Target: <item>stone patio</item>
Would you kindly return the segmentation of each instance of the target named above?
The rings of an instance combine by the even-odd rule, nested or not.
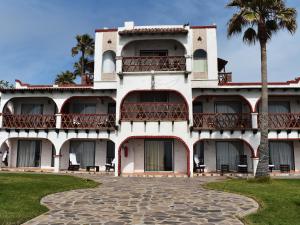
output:
[[[43,224],[104,224],[108,225],[137,224],[178,224],[191,225],[195,224],[216,225],[231,225],[244,224],[236,217],[241,217],[257,210],[258,204],[253,200],[239,195],[203,189],[200,185],[205,182],[223,179],[219,177],[175,178],[142,178],[136,177],[128,178],[83,174],[78,176],[95,180],[102,183],[97,189],[77,190],[54,194],[47,196],[42,199],[42,203],[50,209],[48,212],[25,223],[30,225]]]

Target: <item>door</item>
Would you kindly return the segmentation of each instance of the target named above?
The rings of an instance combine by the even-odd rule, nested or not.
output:
[[[71,141],[70,144],[70,153],[75,153],[77,162],[80,164],[80,168],[86,168],[86,166],[94,166],[95,164],[95,142],[93,141]]]
[[[145,171],[173,171],[173,141],[167,140],[162,141],[152,140],[145,140]]]
[[[269,150],[270,158],[269,156],[270,164],[275,166],[274,168],[275,170],[279,170],[280,169],[280,165],[289,165],[291,170],[293,170],[295,169],[294,158],[294,151],[293,144],[292,142],[282,141],[271,141],[269,144]]]
[[[111,164],[115,157],[115,144],[111,141],[107,141],[107,146],[106,159],[106,163]]]
[[[37,140],[19,140],[18,142],[17,161],[17,167],[40,167],[41,143],[41,141]]]
[[[217,141],[216,144],[217,166],[217,170],[221,170],[221,165],[228,165],[230,171],[237,171],[237,167],[239,163],[240,154],[241,155],[243,155],[243,145],[241,142],[237,141]]]

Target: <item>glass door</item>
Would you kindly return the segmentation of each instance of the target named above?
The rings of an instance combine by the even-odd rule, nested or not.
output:
[[[173,171],[173,141],[167,140],[159,141],[161,140],[145,140],[145,171]]]

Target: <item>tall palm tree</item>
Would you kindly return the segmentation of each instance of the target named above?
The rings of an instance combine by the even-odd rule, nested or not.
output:
[[[77,76],[81,75],[82,71],[82,69],[81,65],[84,65],[85,71],[85,73],[93,73],[94,69],[94,61],[86,58],[84,59],[80,58],[79,62],[75,62],[74,65],[74,72],[73,72],[75,76]]]
[[[82,35],[77,35],[76,38],[77,42],[76,46],[72,48],[71,52],[73,57],[79,54],[80,54],[80,61],[79,61],[81,65],[80,66],[81,72],[80,70],[80,75],[84,75],[86,71],[86,66],[84,60],[88,58],[89,56],[93,56],[94,52],[94,39],[88,34],[84,34]]]
[[[55,84],[75,84],[75,78],[76,78],[74,74],[70,71],[68,70],[64,72],[62,72],[59,74],[57,76],[55,80]]]
[[[230,37],[233,35],[243,33],[243,41],[248,44],[254,44],[259,41],[261,53],[261,80],[262,84],[261,95],[261,103],[259,119],[261,139],[258,151],[259,159],[257,170],[256,177],[263,177],[268,176],[269,153],[268,132],[268,106],[267,61],[267,42],[271,40],[273,34],[282,29],[288,30],[291,34],[295,33],[297,26],[296,20],[297,14],[296,9],[287,7],[284,0],[232,0],[226,5],[229,7],[233,7],[238,10],[232,17],[228,23],[228,36]]]

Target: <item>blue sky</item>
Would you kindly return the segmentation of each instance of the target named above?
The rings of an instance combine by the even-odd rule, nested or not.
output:
[[[72,68],[74,60],[71,56],[70,49],[75,43],[74,35],[86,33],[93,35],[96,28],[123,26],[123,21],[134,20],[136,25],[157,24],[183,24],[188,22],[192,25],[205,25],[216,23],[218,27],[218,51],[219,57],[229,60],[228,70],[233,72],[234,81],[260,81],[260,64],[259,59],[260,55],[258,46],[248,46],[243,43],[241,37],[235,37],[229,40],[226,35],[226,23],[234,11],[225,7],[227,0],[93,0],[0,0],[0,78],[12,82],[16,79],[20,79],[25,82],[36,84],[52,83],[57,73]],[[274,81],[283,81],[300,76],[300,21],[298,16],[299,29],[293,37],[286,32],[282,31],[276,35],[268,46],[269,80]],[[300,2],[296,0],[288,0],[287,5],[297,8],[300,14]]]

